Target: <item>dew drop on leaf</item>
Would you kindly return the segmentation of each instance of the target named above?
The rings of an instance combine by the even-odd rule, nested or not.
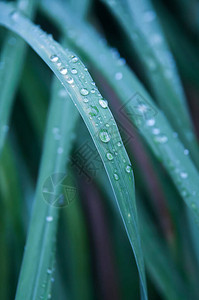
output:
[[[185,172],[181,172],[180,175],[181,178],[186,179],[188,176],[189,175]]]
[[[162,135],[155,137],[155,142],[160,143],[158,144],[163,144],[167,142],[168,140],[167,136],[163,135]]]
[[[47,269],[47,273],[50,274],[52,274],[52,269]]]
[[[127,173],[130,173],[131,171],[131,166],[129,165],[127,165],[125,169]]]
[[[75,75],[76,74],[78,73],[77,69],[73,68],[71,69],[71,73]]]
[[[115,174],[113,175],[115,180],[118,181],[119,179],[119,177],[117,173],[113,173]]]
[[[46,219],[47,222],[52,222],[53,221],[53,217],[51,216],[47,216]]]
[[[86,88],[82,88],[80,91],[81,95],[85,96],[89,94],[89,92]]]
[[[99,111],[97,107],[93,105],[91,105],[88,110],[89,114],[91,117],[96,116],[98,115]]]
[[[58,60],[59,59],[57,55],[52,55],[51,54],[50,59],[52,62],[57,62]]]
[[[102,99],[101,100],[100,98],[99,103],[102,108],[107,108],[108,106],[108,102],[106,100]]]
[[[74,83],[74,79],[72,77],[68,76],[66,79],[66,81],[70,84]]]
[[[107,131],[102,129],[99,133],[99,137],[102,142],[107,143],[110,141],[110,137]]]
[[[155,119],[150,119],[146,121],[146,125],[149,126],[154,126],[155,124]]]
[[[72,62],[75,63],[78,61],[78,57],[75,56],[72,58]]]
[[[64,67],[60,69],[60,73],[63,75],[66,75],[67,73],[67,69]]]
[[[110,161],[113,160],[114,157],[113,156],[109,151],[106,155],[109,161],[110,159]]]
[[[121,72],[117,72],[115,75],[115,79],[117,80],[121,80],[123,78],[123,74]]]
[[[57,152],[58,154],[62,154],[63,152],[63,148],[62,147],[58,147]]]
[[[158,135],[160,133],[160,129],[157,128],[153,128],[152,132],[154,135]]]
[[[188,149],[184,149],[184,155],[189,155],[189,150]]]

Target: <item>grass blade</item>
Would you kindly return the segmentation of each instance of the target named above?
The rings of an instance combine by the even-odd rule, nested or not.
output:
[[[44,1],[42,4],[44,9],[57,24],[68,39],[75,50],[77,50],[87,61],[91,62],[96,69],[100,71],[112,88],[118,97],[122,106],[118,113],[121,117],[124,111],[127,111],[127,116],[134,125],[138,128],[140,133],[156,157],[164,166],[173,181],[181,196],[194,215],[198,224],[199,220],[199,206],[198,197],[199,193],[198,182],[198,173],[189,156],[189,151],[182,144],[166,118],[154,103],[146,90],[133,73],[128,67],[123,59],[119,57],[119,53],[112,52],[102,37],[90,26],[84,22],[77,22],[74,25],[72,14],[68,8],[67,12],[64,7],[57,5],[54,1],[49,8]],[[145,112],[139,111],[139,105],[146,108]],[[68,31],[73,29],[73,36],[68,35]],[[54,16],[60,15],[59,20]],[[120,80],[116,79],[119,73]],[[66,23],[61,22],[64,18]]]
[[[49,203],[46,203],[43,198],[42,192],[45,181],[49,178],[57,176],[61,173],[65,174],[65,166],[67,155],[71,148],[71,144],[67,142],[67,137],[73,129],[73,123],[70,122],[71,114],[71,106],[73,110],[73,103],[66,97],[59,97],[60,86],[59,82],[55,82],[53,90],[52,103],[50,109],[44,148],[35,198],[26,247],[17,292],[16,299],[20,299],[24,298],[29,299],[36,299],[41,296],[46,297],[47,298],[50,293],[50,285],[53,274],[53,265],[54,255],[53,251],[54,247],[57,226],[58,212],[59,210],[55,207],[50,205],[51,201],[56,200],[56,194],[52,194],[52,199],[49,199]],[[67,116],[69,123],[67,127],[65,125],[65,119]],[[34,256],[34,266],[29,263],[32,259]],[[75,119],[75,114],[73,114],[73,118]],[[34,235],[36,231],[38,235]],[[59,140],[57,137],[59,134]],[[31,285],[32,289],[29,288]]]
[[[194,134],[183,91],[177,72],[173,57],[168,47],[159,23],[157,19],[156,13],[153,8],[150,0],[136,1],[132,1],[128,0],[128,5],[121,7],[121,3],[118,1],[115,2],[103,0],[109,7],[126,31],[130,40],[130,44],[134,50],[134,48],[142,63],[147,77],[151,85],[155,97],[170,121],[174,129],[178,132],[180,137],[185,145],[190,148],[194,161],[198,163],[198,144]],[[176,117],[176,111],[178,111],[180,117]],[[185,130],[181,130],[182,126]]]
[[[2,149],[6,135],[9,129],[9,121],[12,108],[17,87],[20,79],[20,75],[22,70],[23,64],[26,48],[24,41],[18,36],[14,34],[9,32],[5,39],[1,54],[0,83],[0,154]],[[17,3],[17,7],[21,10],[25,12],[29,17],[33,16],[36,4],[37,1],[31,0],[19,0]]]
[[[112,115],[109,109],[96,88],[94,86],[92,79],[83,65],[74,54],[69,51],[65,51],[62,47],[40,29],[34,25],[26,18],[14,9],[12,5],[8,5],[1,3],[0,8],[1,24],[14,31],[20,35],[42,58],[53,71],[58,78],[63,84],[77,107],[92,137],[103,162],[115,194],[116,198],[130,242],[134,251],[140,277],[144,299],[147,299],[146,283],[145,278],[144,265],[139,235],[137,215],[135,200],[134,180],[128,156],[122,143],[120,135]],[[35,210],[43,213],[39,216],[38,214],[36,220],[32,219],[31,224],[38,223],[37,219],[45,221],[45,214],[40,210],[41,201],[35,201]],[[43,174],[40,173],[39,186],[37,189],[38,197],[41,197],[41,184],[43,181]],[[28,277],[21,275],[21,287],[19,286],[18,298],[23,288],[23,280]],[[26,269],[29,263],[24,261],[23,268],[26,275]],[[43,157],[46,161],[46,156],[48,157],[46,146]],[[115,157],[111,162],[106,158],[111,155]],[[118,147],[118,155],[114,155],[116,144]],[[33,235],[34,229],[32,226],[29,237]],[[75,67],[79,76],[73,75]],[[37,289],[35,289],[32,295],[37,295]],[[98,123],[97,114],[102,123]],[[89,100],[89,104],[85,101],[85,97]],[[31,252],[30,247],[25,253]],[[66,75],[67,71],[70,75]],[[53,209],[52,213],[56,213]],[[106,124],[110,125],[107,128]],[[120,173],[120,178],[117,174]]]

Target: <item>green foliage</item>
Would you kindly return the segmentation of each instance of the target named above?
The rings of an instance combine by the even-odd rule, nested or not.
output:
[[[197,280],[199,273],[198,257],[199,207],[198,144],[184,91],[172,53],[169,49],[170,43],[180,70],[185,65],[183,75],[188,80],[189,74],[193,74],[194,87],[198,87],[197,76],[183,60],[183,54],[172,37],[167,40],[161,27],[163,23],[166,34],[172,30],[165,20],[168,13],[166,7],[150,0],[134,1],[105,0],[101,1],[20,1],[16,3],[0,2],[0,24],[14,33],[1,31],[0,92],[0,155],[1,235],[0,262],[2,266],[0,293],[1,299],[12,299],[16,291],[16,299],[107,299],[111,298],[118,299],[157,299],[199,299]],[[189,51],[194,51],[194,60],[197,55],[189,37],[178,30],[171,33],[185,41]],[[196,23],[190,24],[186,18],[183,25],[197,36]],[[35,15],[48,34],[30,20]],[[181,10],[191,8],[194,2],[184,1]],[[117,46],[127,59],[122,58],[117,50],[109,45]],[[56,42],[51,33],[55,36],[64,38],[62,43]],[[38,55],[26,48],[26,42]],[[15,249],[11,262],[8,254]],[[50,68],[56,77],[52,79]],[[116,27],[108,27],[111,22]]]

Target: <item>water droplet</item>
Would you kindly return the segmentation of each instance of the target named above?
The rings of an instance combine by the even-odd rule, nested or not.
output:
[[[115,75],[115,79],[117,80],[121,80],[123,78],[123,74],[121,72],[117,72]]]
[[[57,62],[58,60],[59,59],[57,55],[52,55],[51,54],[50,59],[52,62]]]
[[[63,152],[63,148],[61,147],[60,146],[57,150],[58,155],[59,154],[62,154]]]
[[[155,119],[150,119],[146,121],[146,125],[149,126],[154,126],[155,124]]]
[[[180,175],[181,178],[186,179],[188,176],[189,175],[185,172],[181,172]]]
[[[88,98],[84,98],[83,102],[87,103],[88,102],[89,102]]]
[[[47,273],[50,274],[52,274],[52,269],[47,269]]]
[[[138,105],[138,110],[142,113],[148,112],[147,111],[147,106],[145,104],[142,104]]]
[[[77,74],[79,72],[74,68],[72,68],[71,71],[72,74]]]
[[[91,93],[94,94],[95,93],[95,89],[91,89]]]
[[[184,155],[189,155],[189,150],[188,149],[184,149]]]
[[[122,66],[126,64],[126,60],[123,58],[119,58],[118,63],[118,65]]]
[[[156,128],[154,128],[153,127],[152,132],[154,135],[158,135],[160,133],[160,129]]]
[[[72,58],[72,62],[75,63],[78,61],[78,57],[75,56]]]
[[[121,147],[122,145],[123,144],[119,141],[117,144],[118,147]]]
[[[131,167],[130,165],[127,165],[125,169],[127,173],[130,173],[132,168]]]
[[[100,130],[99,135],[100,140],[105,143],[108,143],[110,141],[110,137],[107,131],[108,130],[102,130],[104,129]]]
[[[113,175],[115,180],[118,181],[119,179],[119,177],[117,173],[114,173]]]
[[[107,108],[108,106],[108,102],[106,100],[102,99],[101,100],[100,98],[99,103],[102,108]]]
[[[67,75],[66,81],[70,84],[74,83],[74,79],[72,77],[68,76]]]
[[[97,107],[93,105],[92,105],[88,108],[89,114],[91,117],[96,116],[98,115],[99,111]]]
[[[15,21],[17,20],[19,16],[19,12],[16,10],[12,11],[10,14],[11,18]]]
[[[167,142],[168,140],[167,136],[163,135],[155,137],[155,141],[161,144],[163,144]]]
[[[53,221],[53,217],[51,216],[47,216],[46,219],[47,222],[52,222]]]
[[[66,75],[68,71],[66,71],[68,70],[64,67],[60,69],[60,73],[63,75]]]
[[[89,94],[89,92],[86,88],[82,88],[80,91],[81,95],[85,96]]]
[[[189,194],[186,189],[182,189],[182,191],[181,192],[183,197],[188,197],[189,195]]]
[[[106,155],[109,161],[110,159],[110,161],[113,160],[114,157],[113,156],[109,151]]]

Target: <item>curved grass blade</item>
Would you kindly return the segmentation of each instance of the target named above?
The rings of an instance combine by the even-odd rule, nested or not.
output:
[[[199,189],[198,185],[199,179],[198,173],[189,156],[189,150],[184,147],[178,138],[177,134],[172,128],[163,113],[158,109],[145,89],[133,73],[127,66],[124,59],[120,57],[116,50],[112,51],[107,45],[105,41],[94,29],[84,22],[78,22],[78,20],[74,23],[69,10],[66,10],[52,1],[51,6],[47,6],[43,0],[42,4],[43,8],[57,24],[68,39],[73,47],[87,60],[92,63],[95,68],[100,71],[119,98],[122,106],[120,107],[119,116],[123,116],[125,111],[130,120],[138,129],[156,157],[164,166],[168,173],[171,177],[181,196],[194,215],[198,224],[199,220],[199,203],[198,199],[199,193]],[[59,19],[55,18],[57,14],[61,17]],[[74,34],[68,35],[68,30]],[[65,20],[64,25],[61,20]]]
[[[70,254],[71,266],[69,271],[71,279],[73,283],[73,292],[75,296],[75,299],[93,299],[92,290],[92,284],[89,263],[89,252],[87,240],[87,233],[84,219],[79,202],[78,195],[75,193],[70,206],[63,210],[63,219],[65,225],[63,231],[63,238],[66,234],[70,242],[69,247],[71,249]],[[24,70],[21,87],[22,92],[25,94],[24,105],[26,105],[31,121],[32,119],[33,126],[40,142],[41,142],[41,134],[43,130],[45,118],[43,113],[38,114],[38,111],[36,107],[40,107],[42,102],[43,92],[41,88],[38,91],[38,84],[42,78],[37,78],[31,65],[26,65]],[[56,82],[53,89],[58,91],[53,93],[56,98],[56,101],[67,101],[65,89],[61,87],[59,82],[56,78]],[[76,110],[74,111],[73,105],[71,105],[71,109],[67,112],[73,116],[70,121],[70,126],[74,128],[80,116]],[[36,80],[37,89],[34,93],[34,85],[32,88],[32,82]],[[61,268],[66,268],[67,266],[63,263],[64,259],[62,256],[61,263]],[[68,259],[69,255],[68,251],[64,251],[66,262]],[[73,137],[73,132],[71,131],[67,138],[69,139]],[[59,260],[57,263],[59,270]],[[55,275],[55,285],[56,283],[56,273]],[[84,276],[81,275],[83,271]],[[35,92],[37,95],[35,98]]]
[[[6,135],[9,129],[9,121],[15,95],[18,84],[20,79],[20,75],[22,70],[23,64],[26,48],[24,41],[18,36],[13,33],[9,32],[6,37],[3,46],[1,54],[0,81],[0,154],[2,149]],[[37,1],[31,0],[19,0],[17,3],[17,7],[24,12],[30,17],[33,16]]]
[[[58,184],[57,190],[44,191],[42,190],[48,188],[51,180],[56,183],[56,180],[67,178],[67,174],[65,174],[65,165],[68,154],[71,148],[71,144],[68,136],[73,129],[74,122],[70,122],[70,118],[74,120],[79,113],[71,115],[71,108],[73,111],[73,104],[67,96],[59,96],[60,88],[60,84],[55,81],[53,89],[52,101],[49,114],[46,134],[40,170],[35,199],[24,256],[16,297],[16,299],[36,299],[43,296],[45,299],[50,295],[51,281],[53,277],[53,270],[55,239],[57,229],[58,209],[55,202],[61,193],[61,188]],[[64,125],[66,117],[68,121],[68,126]],[[30,264],[34,257],[34,265]]]
[[[195,162],[198,163],[198,157],[199,153],[197,140],[194,134],[184,95],[173,57],[168,47],[155,12],[149,0],[137,1],[126,0],[128,4],[124,5],[122,10],[122,4],[118,1],[113,2],[106,0],[101,0],[108,5],[112,12],[118,19],[126,31],[129,37],[131,46],[135,49],[144,67],[145,72],[153,90],[155,97],[170,121],[174,129],[178,132],[181,139],[185,146],[189,147]],[[177,111],[180,117],[176,117],[176,113]]]
[[[174,299],[178,300],[183,299],[185,300],[193,297],[189,286],[180,273],[178,269],[174,263],[168,249],[159,236],[154,225],[151,220],[144,207],[140,204],[139,211],[139,215],[141,219],[141,229],[143,250],[147,269],[148,269],[152,277],[158,288],[167,300]]]
[[[0,21],[2,25],[18,33],[42,58],[52,70],[65,87],[73,101],[77,107],[92,137],[103,162],[111,183],[131,245],[134,251],[140,277],[144,299],[147,299],[147,293],[143,259],[139,234],[137,214],[135,200],[134,180],[128,156],[122,143],[120,135],[115,122],[106,102],[102,98],[90,76],[84,66],[73,53],[64,49],[49,36],[14,9],[12,5],[0,3]],[[22,274],[18,291],[18,298],[23,291],[25,276]],[[31,224],[37,223],[45,218],[45,214],[43,213],[32,220]],[[38,197],[41,195],[41,184],[43,180],[43,174],[40,173],[39,185],[37,189]],[[22,270],[26,271],[29,262],[24,260]],[[45,149],[43,158],[45,161],[48,157],[48,149]],[[33,300],[38,292],[36,286],[32,292]],[[34,204],[40,206],[45,204],[38,201]],[[30,236],[34,235],[34,229],[32,226]],[[30,248],[26,250],[27,255],[31,252]],[[117,148],[117,155],[115,155],[116,149]],[[108,158],[113,157],[110,161]],[[53,209],[52,213],[56,213]],[[46,229],[50,229],[50,226]]]
[[[190,37],[186,35],[180,25],[175,18],[169,11],[167,7],[166,7],[159,1],[155,1],[154,5],[155,5],[157,11],[166,35],[173,52],[183,78],[184,77],[187,80],[191,81],[197,88],[199,80],[199,75],[197,71],[199,69],[198,52],[191,42]],[[182,46],[179,48],[178,46]],[[175,28],[175,30],[172,29]],[[183,49],[183,51],[180,50]]]
[[[66,231],[70,245],[69,245],[71,256],[71,261],[70,265],[72,270],[70,278],[72,282],[73,292],[72,299],[77,299],[90,300],[94,298],[93,291],[93,285],[91,273],[89,242],[88,238],[89,238],[83,213],[80,200],[77,192],[71,206],[63,212]],[[64,260],[67,261],[67,253]]]
[[[142,239],[142,244],[146,267],[152,280],[166,300],[174,299],[177,300],[183,299],[184,300],[193,298],[193,294],[188,283],[183,276],[180,268],[176,266],[170,253],[168,248],[161,237],[158,233],[150,217],[145,208],[141,203],[141,199],[139,199],[138,209]],[[100,170],[97,177],[95,178],[97,183],[101,188],[106,195],[108,200],[109,200],[116,218],[119,218],[115,211],[116,208],[113,201],[113,194],[110,188],[109,182],[107,182],[106,177],[103,171],[104,170]]]

